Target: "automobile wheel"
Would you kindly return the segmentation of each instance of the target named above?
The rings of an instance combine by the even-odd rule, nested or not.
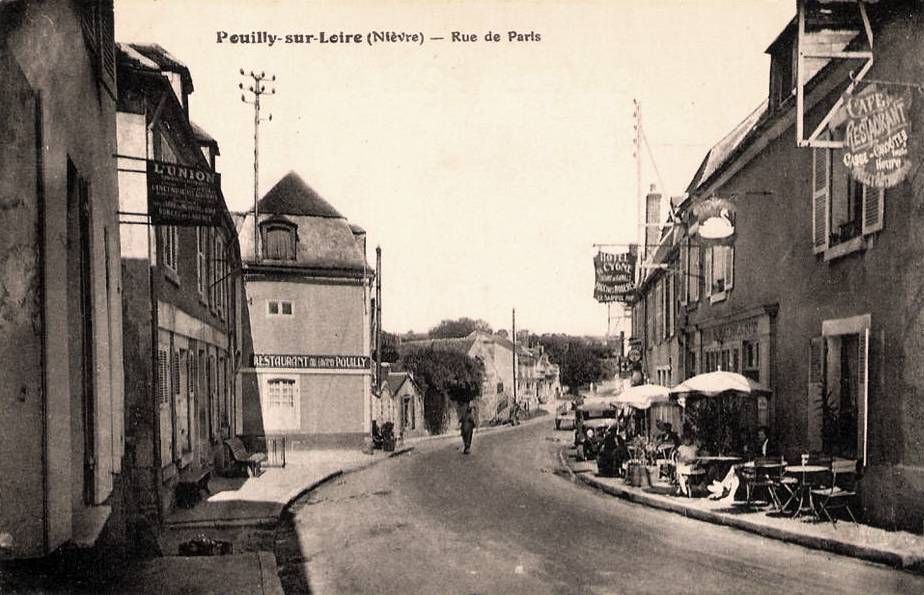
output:
[[[557,430],[561,430],[561,421],[556,419],[555,424],[555,429]]]

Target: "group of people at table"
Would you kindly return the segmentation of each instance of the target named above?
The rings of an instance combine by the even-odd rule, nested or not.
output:
[[[757,429],[753,442],[744,445],[742,456],[712,456],[702,451],[690,435],[685,435],[681,443],[676,449],[675,464],[675,476],[680,494],[691,495],[691,477],[705,477],[702,481],[710,494],[709,498],[719,500],[729,504],[733,502],[740,483],[739,473],[743,467],[758,464],[770,464],[780,467],[782,464],[779,452],[769,438],[767,428],[762,426]]]

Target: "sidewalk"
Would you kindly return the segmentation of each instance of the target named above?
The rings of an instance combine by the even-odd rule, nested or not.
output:
[[[283,594],[274,553],[276,525],[285,508],[299,496],[343,474],[359,470],[384,460],[413,450],[414,446],[404,445],[389,453],[377,451],[371,456],[358,450],[299,450],[287,452],[286,468],[267,468],[260,477],[234,478],[215,477],[208,483],[212,495],[190,509],[177,509],[166,519],[164,531],[157,537],[162,556],[141,562],[131,569],[112,591],[123,593],[148,593],[162,595],[172,593],[209,593],[214,592]],[[233,555],[185,557],[178,554],[179,545],[200,535],[232,543]]]
[[[804,518],[796,519],[772,515],[764,511],[744,508],[743,503],[736,503],[730,507],[720,502],[704,498],[687,498],[657,493],[658,489],[634,487],[625,483],[625,479],[600,477],[596,476],[596,464],[592,462],[577,462],[572,453],[566,454],[567,447],[558,451],[561,462],[578,480],[607,493],[637,503],[683,515],[695,519],[751,532],[765,537],[887,565],[917,573],[924,573],[924,536],[898,531],[889,531],[865,525],[856,525],[849,521],[838,521],[836,528],[830,523]]]

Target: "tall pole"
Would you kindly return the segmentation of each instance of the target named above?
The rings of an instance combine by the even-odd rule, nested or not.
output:
[[[512,358],[513,370],[513,390],[514,408],[518,407],[517,390],[517,377],[518,373],[517,366],[517,341],[516,320],[515,307],[512,310],[512,324],[513,352]]]
[[[381,305],[382,258],[381,246],[376,246],[376,276],[375,299],[375,340],[376,362],[376,391],[381,390],[382,380],[381,336],[382,332],[381,315],[382,310]]]
[[[246,95],[242,93],[241,98],[242,102],[254,105],[254,215],[254,257],[258,263],[261,259],[261,244],[259,240],[258,211],[259,189],[259,125],[262,120],[260,116],[261,104],[261,96],[267,93],[276,94],[275,86],[268,90],[263,83],[267,81],[273,82],[277,79],[274,74],[268,77],[265,72],[256,73],[252,71],[246,74],[242,67],[239,75],[249,77],[254,81],[245,89],[254,96],[252,101],[247,100]],[[245,90],[244,83],[240,81],[239,88]],[[271,113],[265,121],[272,121]]]
[[[633,99],[634,109],[633,117],[634,121],[633,127],[635,132],[633,157],[635,158],[636,164],[637,224],[638,222],[637,237],[637,241],[640,248],[637,253],[638,261],[638,265],[642,263],[647,252],[648,248],[645,244],[645,235],[646,223],[641,184],[642,174],[641,140],[642,136],[642,128],[641,105],[637,99]],[[641,266],[637,266],[635,271],[640,281],[641,275]]]

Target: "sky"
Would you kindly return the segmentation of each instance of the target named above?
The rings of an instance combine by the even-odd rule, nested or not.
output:
[[[652,152],[643,149],[641,189],[653,184],[667,197],[681,195],[708,149],[756,107],[767,95],[769,60],[764,51],[795,13],[795,0],[424,1],[186,0],[116,0],[116,41],[159,44],[190,68],[195,90],[190,97],[190,117],[219,141],[223,192],[232,211],[253,209],[253,107],[240,101],[239,68],[275,74],[276,95],[265,95],[263,114],[273,118],[260,126],[260,194],[267,192],[286,172],[294,171],[347,218],[367,230],[369,263],[373,263],[375,245],[382,246],[383,326],[391,332],[426,331],[442,319],[465,317],[486,319],[495,329],[510,329],[512,309],[516,308],[517,329],[600,336],[607,332],[607,307],[593,300],[595,244],[617,244],[609,250],[621,251],[638,237],[638,187],[633,142],[633,99],[640,101],[642,126]],[[372,31],[422,33],[423,43],[365,43]],[[230,43],[232,36],[265,31],[281,37],[276,43]],[[360,34],[363,44],[318,43],[321,35]],[[283,44],[285,34],[314,34],[313,43]],[[475,42],[452,41],[453,32],[477,37]],[[488,33],[500,33],[499,42],[483,40]],[[512,30],[524,41],[507,41]],[[615,318],[613,331],[626,323]]]

